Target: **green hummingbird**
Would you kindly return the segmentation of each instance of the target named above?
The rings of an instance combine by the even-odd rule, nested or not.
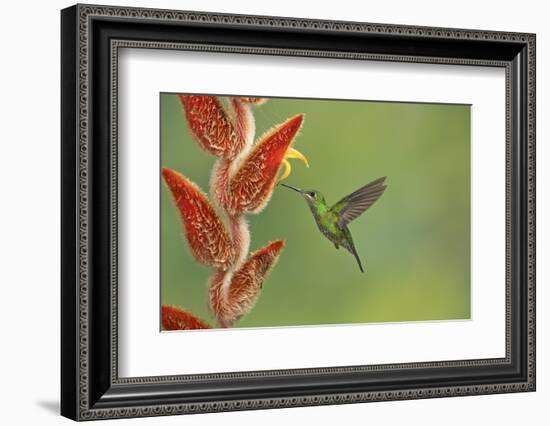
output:
[[[301,194],[306,201],[321,233],[333,243],[338,250],[340,245],[354,255],[361,271],[364,272],[362,264],[357,252],[350,232],[347,225],[366,211],[382,194],[386,188],[384,184],[386,177],[381,177],[360,188],[343,198],[332,206],[328,205],[322,193],[316,190],[303,190],[299,188],[281,183],[279,184]]]

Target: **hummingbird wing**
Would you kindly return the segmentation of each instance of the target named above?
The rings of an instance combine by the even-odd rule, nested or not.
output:
[[[331,210],[339,216],[338,222],[338,226],[342,228],[358,217],[368,209],[382,194],[386,188],[384,184],[386,177],[382,177],[358,189],[345,197],[332,206]]]

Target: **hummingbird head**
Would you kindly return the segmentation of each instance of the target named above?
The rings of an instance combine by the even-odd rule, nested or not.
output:
[[[314,190],[303,190],[299,188],[286,184],[280,183],[280,185],[293,190],[301,194],[308,204],[308,205],[313,206],[321,204],[326,204],[324,197],[320,191]]]

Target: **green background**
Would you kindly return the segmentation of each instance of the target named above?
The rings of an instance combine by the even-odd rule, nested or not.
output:
[[[266,104],[253,108],[256,121],[256,136],[297,113],[306,113],[303,127],[293,146],[309,158],[309,170],[301,161],[291,160],[293,171],[286,183],[306,189],[319,189],[330,204],[379,176],[387,176],[387,189],[373,207],[349,226],[365,269],[365,274],[360,272],[353,256],[343,249],[337,250],[318,230],[306,204],[296,192],[277,187],[268,206],[258,215],[249,215],[251,252],[276,239],[285,239],[286,245],[277,264],[264,284],[263,291],[251,312],[234,325],[238,327],[279,326],[431,320],[466,319],[470,317],[470,106],[456,105],[286,99],[270,99]],[[207,308],[207,283],[212,270],[196,262],[190,255],[177,212],[167,188],[161,184],[161,304],[177,305],[215,324]],[[215,158],[200,150],[192,138],[176,95],[161,93],[161,165],[183,173],[208,193],[210,173]]]

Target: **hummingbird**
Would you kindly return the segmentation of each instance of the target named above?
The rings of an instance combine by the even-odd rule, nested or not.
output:
[[[305,190],[286,184],[280,183],[280,185],[300,193],[307,203],[319,229],[323,235],[333,243],[337,250],[341,246],[353,254],[358,264],[360,271],[364,272],[362,264],[353,242],[351,233],[347,225],[362,214],[377,201],[386,188],[385,181],[386,177],[381,177],[356,190],[343,198],[332,206],[328,205],[322,193],[316,190]]]

